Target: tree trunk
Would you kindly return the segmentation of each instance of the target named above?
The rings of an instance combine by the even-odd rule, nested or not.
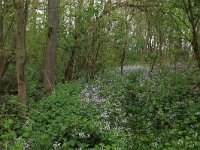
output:
[[[128,27],[127,23],[125,23],[126,27],[125,31],[126,29],[125,41],[123,51],[121,57],[120,65],[121,69],[120,72],[121,70],[121,74],[123,74],[123,70],[124,64],[126,57],[126,53],[128,42],[127,43],[128,37]],[[127,15],[126,18],[127,20]]]
[[[1,11],[0,18],[0,50],[4,49],[3,48],[3,35],[4,37],[3,30],[3,15],[2,12],[3,12],[2,8],[3,10],[2,5],[2,0],[0,0],[0,13]]]
[[[74,67],[75,60],[76,52],[75,50],[72,50],[71,56],[69,61],[68,62],[67,67],[65,71],[65,81],[71,81],[73,79]]]
[[[9,63],[9,58],[8,57],[4,55],[0,55],[0,81],[2,79],[8,67],[10,62]]]
[[[192,4],[191,0],[188,0],[188,8],[186,8],[186,12],[188,16],[188,18],[192,28],[191,27],[192,35],[192,41],[191,43],[194,53],[198,66],[200,72],[200,50],[198,42],[199,38],[198,40],[198,34],[197,30],[198,31],[197,27],[199,19],[200,18],[196,17],[196,13],[195,15],[194,12],[192,8]]]
[[[200,51],[197,38],[196,35],[196,33],[193,33],[192,47],[195,55],[195,56],[198,66],[200,72]]]
[[[161,68],[163,61],[163,54],[162,50],[163,44],[163,39],[162,35],[163,37],[162,31],[163,30],[159,29],[159,54],[160,60],[159,64]],[[162,28],[161,26],[160,28]]]
[[[24,0],[14,0],[14,2],[16,10],[17,28],[16,43],[16,69],[17,73],[18,91],[18,99],[20,104],[24,106],[26,105],[26,83],[25,72],[26,54],[25,37],[26,23],[25,19],[26,17],[25,10],[24,12],[25,8]]]
[[[123,70],[124,64],[126,53],[126,45],[123,50],[123,53],[121,57],[120,67],[121,69],[120,70],[121,74],[123,74]]]
[[[57,39],[58,21],[58,12],[59,0],[48,0],[48,33],[47,44],[45,60],[44,75],[44,85],[45,89],[47,92],[51,92],[54,88],[55,84],[55,79],[56,61],[56,49]]]
[[[3,14],[0,14],[0,79],[2,78],[6,70],[8,65],[7,60],[4,54],[3,53],[3,35],[4,37],[3,32]],[[2,9],[2,0],[0,0],[0,12],[4,11]]]

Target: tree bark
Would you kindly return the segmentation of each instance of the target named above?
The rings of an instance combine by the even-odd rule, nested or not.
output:
[[[2,0],[0,0],[0,49],[3,49],[3,35],[4,37],[3,30],[3,13],[2,15],[3,12],[3,8],[2,7],[3,3],[2,5]]]
[[[186,9],[186,12],[188,16],[188,18],[192,28],[191,27],[192,35],[192,39],[191,44],[194,52],[195,58],[197,62],[199,71],[200,71],[200,49],[198,41],[199,40],[198,38],[198,34],[197,30],[198,32],[197,26],[199,19],[199,17],[194,14],[193,8],[191,0],[188,0],[188,7],[184,8]]]
[[[9,58],[8,57],[4,55],[0,55],[0,81],[2,79],[5,73],[8,68],[10,61],[9,63]]]
[[[67,67],[65,71],[65,81],[71,81],[73,79],[74,67],[76,52],[74,48],[71,53],[71,56],[69,61],[68,62]]]
[[[124,38],[126,39],[124,39],[125,41],[123,51],[121,56],[120,65],[120,71],[122,75],[124,72],[123,67],[124,69],[124,63],[126,58],[126,54],[128,43],[128,26],[127,22],[125,22],[125,34],[126,34]],[[126,21],[127,21],[127,15],[126,17]]]
[[[82,18],[80,16],[79,12],[81,12],[83,8],[82,9],[83,5],[83,0],[79,0],[77,7],[75,4],[74,8],[75,6],[75,14],[74,29],[75,29],[74,38],[75,41],[71,52],[71,56],[67,63],[67,65],[65,71],[65,81],[70,81],[75,77],[73,77],[75,72],[75,68],[77,67],[78,68],[77,71],[78,72],[80,71],[78,66],[76,66],[75,67],[75,62],[77,57],[81,57],[79,55],[81,47],[80,46],[80,45],[77,40],[80,38],[80,35],[82,31],[80,29],[82,24],[80,23]],[[72,20],[70,17],[70,26],[72,26]],[[81,60],[80,58],[79,62]],[[78,63],[76,63],[76,64],[80,64]],[[81,68],[82,70],[82,67]]]
[[[192,47],[195,55],[195,58],[197,62],[199,71],[200,71],[200,51],[199,47],[196,33],[193,33]]]
[[[27,105],[26,104],[26,83],[25,72],[26,54],[25,37],[26,24],[25,17],[26,19],[25,8],[25,4],[24,0],[13,0],[13,1],[15,5],[16,12],[17,26],[16,44],[16,69],[17,73],[18,91],[18,97],[19,103],[23,106]]]
[[[3,16],[2,11],[3,13],[2,6],[2,0],[0,0],[0,14],[1,12],[0,17],[0,79],[2,78],[6,70],[8,65],[7,60],[4,54],[3,53],[3,35],[4,37],[3,32]]]
[[[54,88],[55,84],[55,79],[56,61],[56,51],[57,39],[58,21],[58,12],[59,0],[48,0],[48,33],[47,44],[45,60],[44,75],[44,85],[45,89],[47,92],[51,92]]]

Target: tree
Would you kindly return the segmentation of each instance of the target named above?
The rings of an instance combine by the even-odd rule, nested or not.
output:
[[[78,49],[77,42],[77,41],[80,35],[79,36],[80,32],[80,29],[79,29],[81,17],[77,15],[77,11],[80,12],[82,8],[82,1],[79,1],[78,6],[78,8],[76,8],[76,4],[74,0],[74,16],[75,14],[74,19],[74,32],[73,36],[74,42],[71,50],[71,54],[70,58],[67,63],[67,65],[65,69],[65,81],[69,81],[73,79],[74,70],[75,66],[75,61],[77,53],[77,47]],[[70,28],[72,28],[72,18],[70,15]],[[70,5],[70,9],[72,9],[72,5]],[[72,13],[71,11],[70,13]]]
[[[57,39],[58,21],[58,14],[59,0],[48,0],[48,31],[47,44],[45,60],[44,77],[44,85],[45,89],[47,92],[51,92],[53,89],[55,85],[55,79],[56,61],[56,49]]]
[[[26,46],[25,42],[26,22],[28,10],[28,0],[13,0],[14,6],[15,6],[16,14],[17,33],[16,36],[16,69],[17,73],[18,91],[18,97],[19,103],[23,105],[23,106],[26,105],[26,80],[25,73],[26,55]]]
[[[171,3],[173,7],[169,10],[169,14],[172,19],[176,24],[179,31],[191,44],[191,46],[193,50],[195,58],[196,59],[199,70],[200,70],[200,52],[199,39],[198,28],[200,17],[200,2],[197,0],[183,0],[179,2],[172,0],[168,2],[169,4],[167,5],[171,5]],[[174,9],[175,8],[177,9]]]
[[[0,0],[0,14],[1,12],[0,16],[0,80],[3,76],[5,71],[5,58],[3,54],[1,54],[1,53],[3,50],[3,15],[2,11],[3,13],[2,4],[2,0]]]
[[[197,61],[199,70],[200,70],[200,48],[199,43],[198,30],[197,26],[198,28],[198,24],[200,17],[200,11],[199,6],[200,8],[200,3],[198,1],[194,0],[193,2],[190,0],[186,1],[188,2],[183,1],[186,14],[187,14],[188,18],[189,21],[191,26],[192,38],[191,43],[195,56],[195,57]]]
[[[3,10],[4,12],[3,5],[3,0],[0,0],[0,80],[1,80],[5,73],[9,65],[9,60],[10,58],[5,54],[4,47],[4,31],[3,33],[4,29],[4,15]]]

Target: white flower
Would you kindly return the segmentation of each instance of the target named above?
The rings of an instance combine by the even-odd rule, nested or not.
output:
[[[81,138],[85,137],[85,135],[82,131],[81,133],[80,131],[79,136]]]
[[[53,148],[56,149],[60,148],[61,147],[61,143],[60,143],[56,141],[55,142],[53,145]]]

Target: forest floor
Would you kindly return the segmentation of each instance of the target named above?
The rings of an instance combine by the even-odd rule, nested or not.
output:
[[[37,100],[30,96],[27,104],[30,109],[23,124],[20,117],[15,115],[19,107],[16,95],[7,95],[3,97],[1,113],[3,123],[0,127],[0,149],[5,147],[9,144],[11,148],[16,149],[20,146],[29,149],[79,149],[77,148],[95,150],[104,149],[113,150],[117,149],[122,150],[136,149],[140,150],[151,149],[149,150],[160,149],[198,149],[200,146],[200,140],[199,136],[200,130],[200,91],[193,86],[199,81],[199,76],[193,68],[182,64],[166,65],[161,69],[155,65],[153,72],[149,72],[150,67],[139,65],[128,65],[123,67],[124,71],[122,76],[120,72],[120,67],[113,69],[109,69],[105,71],[90,82],[74,81],[64,84],[58,83],[53,93],[48,95],[44,94],[41,90],[37,92],[41,95]],[[34,81],[28,89],[30,93],[34,93],[37,86]]]
[[[141,70],[145,71],[144,70],[148,71],[150,69],[148,67],[144,66],[138,66],[140,65],[133,66],[129,65],[131,66],[128,65],[127,66],[123,66],[123,70],[124,72],[131,71],[136,71],[140,70],[143,71]],[[117,70],[120,71],[121,69],[121,67],[118,67]]]

